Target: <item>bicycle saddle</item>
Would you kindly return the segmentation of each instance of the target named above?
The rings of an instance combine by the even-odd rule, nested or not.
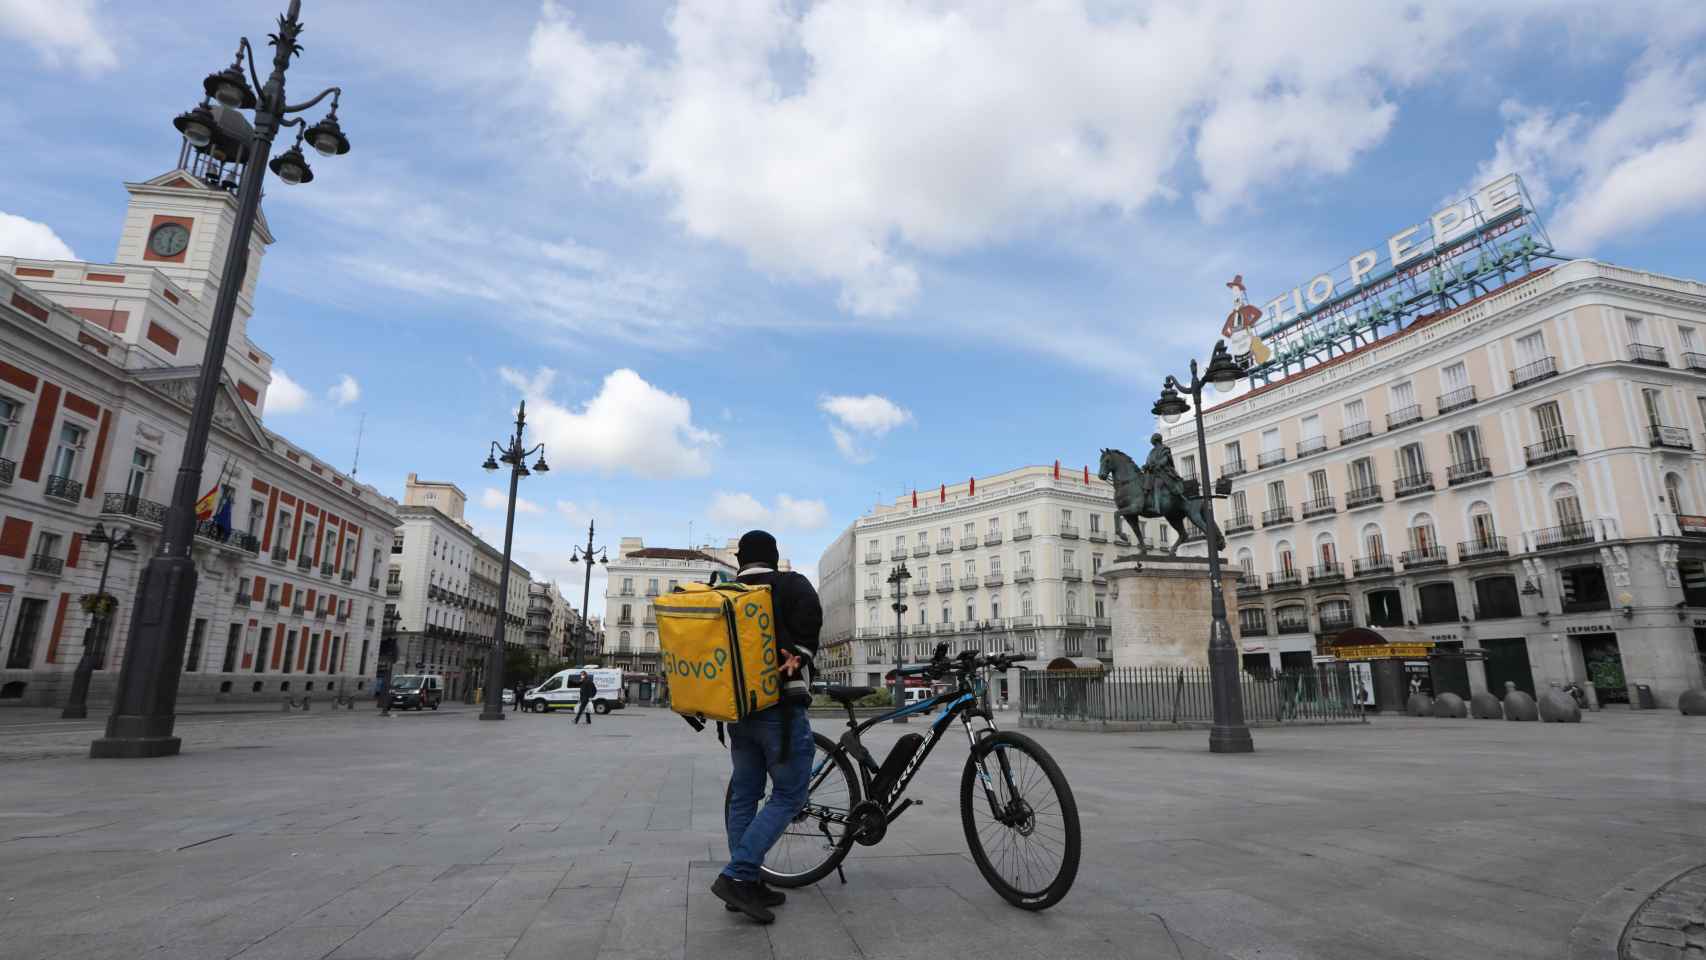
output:
[[[822,692],[831,699],[845,705],[875,692],[875,688],[868,686],[850,686],[828,685],[823,688]]]

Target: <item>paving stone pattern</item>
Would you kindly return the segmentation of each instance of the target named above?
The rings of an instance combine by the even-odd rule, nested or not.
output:
[[[1661,887],[1636,913],[1625,932],[1621,949],[1622,960],[1706,960],[1706,865],[1681,875]]]
[[[505,723],[478,723],[473,710],[458,707],[380,720],[372,710],[183,718],[184,755],[159,761],[89,761],[82,756],[101,722],[64,723],[39,712],[0,709],[0,954],[5,960],[391,958],[938,958],[942,956],[1308,960],[1482,956],[1557,959],[1574,922],[1611,886],[1660,860],[1694,850],[1706,864],[1705,763],[1699,724],[1671,714],[1592,714],[1577,726],[1379,718],[1367,725],[1259,730],[1254,756],[1211,756],[1203,733],[1108,734],[1032,731],[1060,762],[1076,791],[1085,833],[1084,862],[1075,889],[1058,907],[1037,915],[1009,907],[988,888],[967,855],[956,802],[964,745],[950,737],[924,765],[912,793],[927,802],[896,823],[881,846],[856,849],[845,874],[792,894],[772,927],[727,914],[707,890],[726,853],[720,823],[728,761],[710,734],[695,735],[671,713],[633,709],[576,728],[567,716],[512,715]],[[1668,930],[1667,896],[1656,897],[1638,930]],[[1634,937],[1627,956],[1645,959],[1672,942]],[[877,753],[914,725],[876,732]]]

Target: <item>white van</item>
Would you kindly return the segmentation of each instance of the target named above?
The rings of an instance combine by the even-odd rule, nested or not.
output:
[[[549,712],[554,709],[577,709],[580,701],[579,678],[583,671],[591,675],[597,689],[592,708],[596,714],[602,715],[625,706],[625,697],[623,687],[624,671],[619,668],[603,668],[590,666],[559,671],[538,686],[524,693],[524,706],[532,712]]]

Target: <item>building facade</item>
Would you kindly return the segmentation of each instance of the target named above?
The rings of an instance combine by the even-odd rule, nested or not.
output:
[[[233,193],[182,169],[128,186],[132,198],[113,263],[0,258],[0,647],[0,696],[46,706],[63,701],[86,641],[94,646],[97,666],[90,693],[96,703],[109,698],[123,659],[141,568],[156,549],[183,444],[236,203]],[[262,219],[250,238],[250,268],[240,291],[202,478],[204,488],[218,488],[220,509],[199,525],[192,549],[200,571],[191,631],[184,641],[182,699],[354,694],[364,691],[377,661],[385,543],[396,520],[397,504],[268,429],[263,423],[272,361],[246,334],[260,259],[270,236]],[[86,539],[98,521],[108,532],[131,531],[137,550],[111,554]],[[117,604],[98,637],[91,614],[104,571],[106,595]]]
[[[732,578],[736,572],[732,541],[724,547],[705,546],[693,549],[646,547],[640,537],[624,537],[607,567],[605,634],[601,660],[606,666],[617,667],[647,675],[658,674],[660,663],[656,618],[651,600],[685,582],[709,582],[714,572],[720,578]]]
[[[819,672],[834,682],[879,686],[896,662],[897,648],[907,662],[927,658],[940,643],[952,650],[1016,651],[1047,661],[1058,657],[1095,658],[1111,663],[1111,624],[1102,569],[1128,541],[1115,516],[1111,486],[1097,477],[1049,466],[1029,466],[943,488],[930,496],[900,498],[857,519],[825,552],[819,561],[820,595],[825,607],[825,653]],[[894,574],[904,566],[908,576],[900,588],[907,609],[897,621]]]
[[[529,647],[545,652],[554,657],[567,657],[569,643],[576,619],[575,611],[561,593],[554,581],[535,581],[529,587],[525,636]]]
[[[1438,646],[1478,651],[1454,685],[1502,692],[1507,681],[1531,691],[1570,681],[1593,680],[1603,700],[1629,700],[1643,684],[1666,706],[1683,690],[1702,685],[1706,646],[1706,285],[1581,259],[1538,271],[1468,303],[1205,412],[1211,475],[1232,478],[1233,493],[1216,507],[1232,561],[1244,569],[1237,623],[1248,670],[1307,665],[1334,635],[1352,627],[1411,631]],[[1196,471],[1194,429],[1187,419],[1166,431],[1182,473]]]
[[[393,534],[386,591],[397,616],[398,672],[429,672],[443,675],[450,697],[462,697],[477,679],[496,633],[499,614],[499,589],[503,562],[501,553],[477,536],[463,516],[467,496],[452,483],[422,481],[412,472],[406,479],[404,503],[399,509],[399,522]],[[526,568],[511,561],[505,627],[505,644],[518,648],[524,644],[530,575]]]

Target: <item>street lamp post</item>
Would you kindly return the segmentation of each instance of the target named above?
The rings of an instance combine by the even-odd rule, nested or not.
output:
[[[269,41],[274,50],[272,71],[264,86],[259,81],[249,40],[242,38],[233,65],[204,79],[206,98],[218,101],[219,116],[207,100],[173,120],[189,146],[209,157],[231,158],[243,163],[236,213],[216,298],[171,504],[164,517],[159,547],[143,569],[115,699],[104,737],[91,743],[92,758],[137,758],[176,755],[182,743],[173,733],[184,640],[189,633],[198,575],[191,553],[202,470],[236,304],[244,280],[265,171],[270,167],[286,184],[308,183],[314,177],[300,148],[304,140],[324,156],[347,154],[349,143],[335,118],[341,89],[333,86],[302,104],[289,104],[285,97],[285,74],[292,58],[300,52],[300,0],[292,0]],[[268,162],[274,139],[282,125],[298,127],[297,143]],[[327,117],[308,127],[301,118],[285,119],[310,108],[329,95],[333,98]],[[249,126],[237,111],[254,109],[252,132],[232,128]]]
[[[902,683],[901,670],[903,666],[904,650],[904,631],[903,616],[908,608],[903,599],[906,581],[912,576],[903,560],[886,580],[893,587],[895,600],[893,607],[896,614],[897,633],[896,644],[896,663],[892,693],[892,705],[898,708],[903,705]]]
[[[575,547],[570,563],[586,563],[586,568],[583,586],[583,602],[573,650],[574,666],[585,664],[585,643],[587,638],[590,594],[590,578],[595,564],[607,564],[607,549],[602,547],[594,549],[595,520],[589,521],[588,538],[585,548]]]
[[[398,656],[396,633],[401,617],[395,606],[388,604],[383,616],[383,628],[379,653],[378,681],[381,698],[381,716],[390,717],[391,695],[390,685],[395,661]]]
[[[1219,391],[1231,390],[1243,373],[1227,350],[1224,341],[1217,341],[1207,368],[1199,373],[1198,361],[1191,359],[1188,384],[1168,374],[1152,412],[1168,424],[1176,423],[1188,408],[1194,416],[1200,474],[1199,491],[1210,574],[1212,623],[1208,653],[1211,677],[1213,719],[1210,737],[1211,753],[1252,753],[1254,744],[1244,716],[1238,672],[1238,653],[1231,636],[1223,594],[1220,561],[1221,538],[1213,514],[1214,489],[1210,486],[1202,401],[1204,387],[1211,384]],[[1189,404],[1178,394],[1181,389],[1190,395]]]
[[[99,585],[93,600],[91,621],[85,631],[83,651],[74,672],[73,682],[67,702],[62,712],[62,719],[82,719],[87,717],[87,695],[95,666],[104,659],[107,629],[116,599],[107,596],[105,589],[113,552],[129,553],[137,549],[128,528],[116,529],[110,533],[98,521],[93,531],[84,537],[84,542],[105,545],[105,553]]]
[[[526,449],[523,441],[525,426],[525,400],[520,403],[515,424],[515,433],[503,446],[493,441],[488,456],[482,467],[489,472],[496,472],[499,462],[509,465],[510,473],[503,555],[503,565],[500,575],[497,623],[484,674],[484,702],[480,720],[501,722],[505,717],[502,700],[505,632],[507,613],[507,591],[510,573],[514,518],[519,479],[533,472],[544,473],[550,470],[543,457],[544,443]],[[537,453],[537,459],[530,471],[526,464],[526,458]]]

